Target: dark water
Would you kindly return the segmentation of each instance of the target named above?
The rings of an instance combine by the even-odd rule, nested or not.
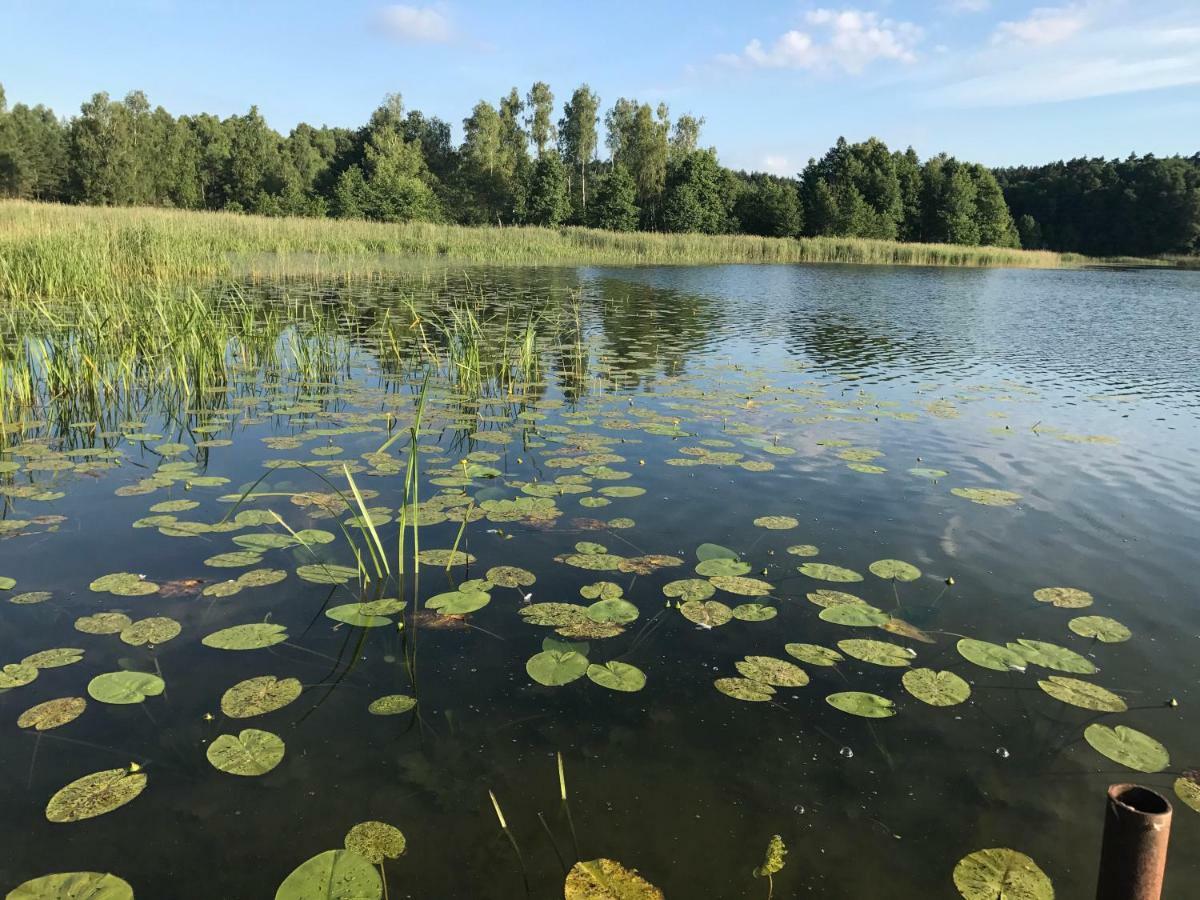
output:
[[[281,307],[298,321],[278,339],[336,347],[335,362],[320,377],[230,358],[230,381],[186,398],[155,391],[142,399],[138,421],[160,441],[107,440],[124,454],[111,471],[47,471],[35,462],[79,434],[50,424],[9,439],[7,484],[49,484],[61,499],[6,496],[6,520],[63,515],[58,525],[22,527],[0,541],[0,574],[53,597],[37,605],[0,604],[4,662],[52,647],[82,647],[85,657],[0,696],[0,887],[55,871],[110,871],[129,881],[139,898],[266,898],[307,857],[338,846],[355,822],[382,819],[406,833],[408,852],[386,867],[391,898],[524,897],[521,871],[487,799],[494,790],[523,854],[531,897],[563,896],[559,854],[571,864],[574,838],[559,804],[555,752],[563,753],[579,857],[620,859],[675,898],[766,897],[766,882],[751,875],[773,833],[790,849],[774,896],[955,898],[951,874],[960,857],[984,847],[1011,847],[1036,859],[1062,898],[1092,896],[1106,784],[1132,779],[1168,794],[1179,772],[1200,766],[1200,619],[1195,576],[1200,563],[1200,278],[1189,273],[908,270],[832,266],[484,271],[382,278],[368,285],[248,284],[241,290],[255,309]],[[351,628],[324,617],[323,609],[354,599],[350,590],[305,582],[293,570],[313,558],[300,548],[267,550],[259,566],[288,570],[285,581],[221,599],[190,593],[125,598],[88,590],[93,578],[127,570],[153,581],[233,579],[240,571],[203,565],[256,527],[183,539],[129,526],[165,499],[199,500],[180,520],[218,523],[270,460],[358,461],[357,483],[396,514],[404,476],[364,458],[410,421],[421,371],[419,355],[403,365],[379,348],[379,321],[412,319],[405,297],[433,311],[467,299],[482,320],[523,322],[536,310],[542,374],[465,406],[440,373],[431,380],[421,500],[444,488],[428,481],[472,451],[494,452],[500,476],[464,488],[478,499],[522,496],[513,484],[580,473],[545,462],[603,451],[628,478],[588,485],[636,485],[647,493],[590,509],[565,494],[552,524],[470,522],[460,544],[478,560],[455,581],[507,564],[536,573],[532,600],[581,603],[578,588],[601,579],[620,582],[642,615],[620,636],[590,642],[590,661],[624,660],[647,674],[643,691],[616,693],[583,678],[558,688],[533,683],[524,663],[554,631],[524,623],[517,590],[497,587],[467,628]],[[742,703],[713,689],[744,655],[786,656],[786,642],[835,643],[866,637],[911,646],[917,666],[953,670],[973,686],[968,702],[943,709],[922,704],[901,687],[901,670],[848,659],[834,670],[805,665],[811,684],[777,691],[773,703]],[[689,576],[701,542],[733,548],[771,585],[775,619],[700,629],[666,604],[661,585]],[[1130,711],[1103,715],[1060,703],[1037,688],[1047,669],[995,673],[966,662],[954,649],[959,635],[1001,643],[1025,637],[1062,644],[1090,657],[1100,672],[1079,676],[1121,694]],[[167,692],[130,706],[89,702],[81,718],[36,738],[14,721],[35,702],[85,694],[91,677],[123,668],[162,673]],[[99,818],[57,825],[43,815],[49,797],[76,777],[137,761],[149,783],[134,801]],[[934,644],[823,621],[804,594],[822,587],[848,590],[928,631]],[[286,741],[284,761],[261,778],[220,773],[204,757],[214,737],[265,728]],[[1101,756],[1081,736],[1095,720],[1152,734],[1171,754],[1166,771],[1140,775]],[[307,687],[295,703],[255,719],[227,720],[218,703],[236,681],[265,674],[297,678]],[[106,610],[177,619],[183,633],[152,649],[74,630],[76,617]],[[1177,801],[1166,897],[1200,896],[1200,815]],[[644,575],[585,571],[554,561],[577,541],[596,541],[616,555],[672,554],[685,564]],[[115,496],[165,464],[149,447],[165,441],[188,445],[176,458],[228,483]],[[242,653],[208,648],[202,636],[267,617],[288,627],[289,643]],[[242,507],[277,510],[292,528],[327,528],[337,540],[318,549],[325,560],[354,564],[338,524],[276,495]],[[830,708],[824,696],[844,689],[875,692],[896,702],[895,717],[868,721]],[[865,574],[858,584],[828,584],[799,575],[788,545],[813,543],[823,561]],[[1111,616],[1130,628],[1132,640],[1106,645],[1071,634],[1066,623],[1079,614]],[[707,441],[774,469],[666,464]],[[330,491],[310,470],[269,471],[260,492]],[[1073,585],[1096,596],[1082,612],[1035,602],[1034,589]],[[443,569],[424,565],[414,586],[409,568],[402,595],[411,602],[450,589]],[[1013,507],[987,507],[951,494],[952,487],[1000,488],[1021,495]],[[908,560],[924,575],[894,587],[866,570],[883,558]],[[394,692],[416,695],[418,711],[383,718],[366,712],[373,698]],[[843,446],[878,449],[882,474],[852,471],[838,455]],[[422,548],[451,548],[459,522],[421,527]],[[770,531],[751,524],[762,515],[794,516],[797,528]],[[907,473],[914,465],[946,470],[936,482]],[[296,447],[270,448],[262,437],[300,437]],[[398,526],[378,529],[394,558]],[[471,435],[499,431],[512,442],[476,441]],[[633,528],[602,527],[615,516],[634,519]],[[361,426],[332,437],[307,431]],[[320,470],[343,488],[340,467]],[[403,464],[405,441],[387,451]]]

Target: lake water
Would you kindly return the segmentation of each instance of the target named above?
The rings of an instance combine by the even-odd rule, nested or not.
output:
[[[955,863],[980,848],[1011,848],[1033,857],[1063,898],[1092,897],[1107,784],[1132,779],[1168,794],[1176,809],[1165,897],[1200,894],[1200,816],[1174,796],[1175,778],[1200,764],[1200,597],[1200,277],[1191,273],[732,266],[703,268],[442,270],[338,281],[258,282],[200,290],[227,330],[162,346],[138,369],[127,344],[80,365],[74,387],[22,352],[25,338],[66,338],[75,313],[25,323],[4,340],[12,375],[40,372],[34,407],[8,406],[0,453],[0,574],[16,582],[0,595],[0,642],[12,689],[0,693],[0,889],[54,872],[113,872],[141,898],[270,898],[292,870],[370,819],[400,828],[408,850],[384,865],[389,898],[525,897],[521,866],[488,801],[494,790],[524,860],[530,897],[561,897],[565,864],[602,857],[620,861],[675,898],[767,897],[767,882],[752,875],[774,833],[789,849],[774,896],[953,898]],[[110,769],[146,784],[128,803],[83,821],[49,822],[47,802],[76,778]],[[414,564],[410,520],[401,575],[398,542],[413,419],[425,386],[418,457],[421,551],[459,549],[470,565]],[[810,681],[751,703],[716,689],[748,655],[791,661]],[[249,728],[281,738],[286,753],[265,775],[229,774],[208,761],[209,746]],[[1083,736],[1095,725],[1137,729],[1170,753],[1143,774],[1100,754]],[[258,675],[299,681],[299,697],[249,719],[225,715],[224,692]],[[588,664],[627,663],[548,687],[526,671],[546,640],[577,643]],[[971,688],[966,702],[936,707],[913,696],[901,678],[912,668],[954,672]],[[1100,712],[1061,702],[1038,685],[1054,675],[1112,690],[1128,711]],[[201,641],[230,627],[264,622],[285,627],[286,640],[253,650],[218,649]],[[992,670],[959,654],[962,638],[1004,646],[1025,639],[1054,645]],[[139,702],[105,703],[105,673],[149,673],[166,689]],[[16,722],[35,703],[85,697],[81,716],[42,733]],[[873,609],[851,626],[806,597],[821,590],[848,591]],[[716,582],[668,589],[699,599],[683,609],[662,588],[696,574],[700,544],[717,544]],[[880,719],[848,714],[825,699],[849,691],[884,697]],[[377,562],[342,465],[372,510],[387,564]],[[518,567],[527,586],[455,587],[498,566]],[[1035,590],[1072,586],[1095,598],[1086,609],[1038,601]],[[21,660],[50,648],[80,648],[82,660],[36,671]],[[818,644],[845,657],[825,667],[788,654],[787,644]],[[903,560],[921,573],[905,582],[869,570],[878,560]],[[798,571],[812,563],[846,568],[859,580],[830,582]],[[371,702],[398,693],[417,702],[397,715],[372,715]],[[450,617],[424,606],[445,593],[475,611]],[[1112,642],[1074,634],[1071,621],[1101,615],[1101,630]],[[562,653],[550,680],[582,675],[581,659]],[[555,753],[562,752],[571,819],[561,805]],[[67,818],[105,806],[112,793],[68,807]],[[863,661],[881,650],[895,666]]]

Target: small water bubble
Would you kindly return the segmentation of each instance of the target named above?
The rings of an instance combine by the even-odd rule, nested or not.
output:
[[[1010,752],[1004,747],[998,747],[995,752],[1001,758],[1006,759],[1010,757]]]
[[[802,804],[796,804],[793,809],[795,813],[799,815],[804,815],[806,812],[806,807]]]
[[[853,750],[848,746],[844,746],[839,752],[840,755],[845,758],[853,758],[854,754]]]

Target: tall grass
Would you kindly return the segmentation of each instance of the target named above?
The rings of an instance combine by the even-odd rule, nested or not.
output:
[[[1084,257],[1048,252],[843,238],[776,239],[741,235],[711,236],[688,234],[620,233],[570,227],[469,227],[423,223],[390,224],[321,219],[259,217],[227,213],[175,211],[145,208],[96,208],[8,201],[0,203],[0,295],[15,297],[89,296],[128,288],[130,284],[237,274],[337,273],[395,265],[395,259],[436,259],[495,264],[595,264],[846,263],[883,265],[1069,267],[1086,263]]]

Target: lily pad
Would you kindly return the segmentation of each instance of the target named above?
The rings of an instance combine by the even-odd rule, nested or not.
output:
[[[386,859],[397,859],[404,853],[406,848],[406,838],[400,830],[389,824],[378,821],[367,821],[353,826],[345,837],[344,844],[347,850],[357,853],[373,864],[380,865]]]
[[[470,564],[476,561],[474,556],[469,553],[460,550],[442,549],[429,549],[418,552],[418,560],[424,564],[443,567],[450,566],[461,566]]]
[[[246,718],[270,713],[286,706],[298,698],[302,691],[301,681],[294,678],[280,679],[272,675],[264,675],[244,680],[227,689],[222,696],[220,706],[223,713],[230,718]]]
[[[738,559],[738,554],[734,551],[723,546],[710,543],[703,543],[698,546],[695,552],[698,561],[702,562],[704,561],[724,558],[734,560]]]
[[[847,583],[860,582],[864,579],[862,575],[850,569],[829,564],[821,563],[806,563],[797,568],[799,572],[808,577],[825,581]]]
[[[789,661],[767,656],[748,656],[734,664],[738,672],[747,679],[777,687],[803,687],[809,683],[809,677],[805,671]]]
[[[985,488],[966,488],[956,487],[950,491],[954,495],[980,505],[996,507],[1010,507],[1022,498],[1018,493],[999,489]]]
[[[771,700],[775,692],[773,687],[765,683],[746,678],[725,677],[714,680],[714,686],[722,693],[735,699],[751,702],[763,702]]]
[[[1093,615],[1076,617],[1068,622],[1068,628],[1073,632],[1081,636],[1098,640],[1105,643],[1117,643],[1129,640],[1132,636],[1131,631],[1121,623],[1111,618]]]
[[[32,682],[38,677],[39,669],[35,666],[27,664],[14,664],[4,665],[0,670],[0,690],[6,690],[24,686]]]
[[[775,607],[757,603],[743,603],[733,608],[732,613],[733,617],[741,621],[754,622],[766,621],[774,618],[778,615],[778,611]]]
[[[881,626],[890,620],[890,616],[881,610],[865,604],[846,604],[823,608],[818,616],[821,620],[841,625],[855,627]]]
[[[264,648],[284,642],[288,639],[285,626],[279,624],[262,622],[233,626],[210,634],[202,639],[201,643],[212,648],[226,650],[251,650]]]
[[[534,681],[547,686],[560,686],[571,682],[583,676],[588,668],[588,659],[579,652],[548,650],[537,653],[526,662],[527,673]]]
[[[806,594],[807,599],[816,605],[825,608],[848,604],[867,605],[865,601],[855,595],[841,591],[829,589],[822,589]]]
[[[1085,729],[1084,737],[1095,750],[1111,760],[1140,772],[1153,773],[1166,769],[1170,763],[1169,754],[1163,745],[1149,735],[1123,725],[1111,727],[1094,722]]]
[[[357,602],[327,608],[325,612],[326,617],[342,623],[357,627],[381,627],[393,624],[392,620],[384,616],[367,613],[362,610],[363,604]]]
[[[307,564],[297,568],[296,573],[300,578],[311,583],[324,584],[343,584],[358,577],[358,570],[348,566],[329,564]]]
[[[719,589],[731,593],[743,596],[768,596],[773,589],[772,585],[762,580],[738,576],[714,576],[709,579],[713,585]]]
[[[520,608],[519,613],[523,620],[531,624],[543,626],[558,627],[579,624],[583,621],[588,621],[587,608],[577,604],[550,602],[533,604]]]
[[[1039,602],[1048,603],[1056,607],[1072,609],[1085,608],[1092,605],[1094,601],[1093,595],[1087,591],[1078,588],[1068,587],[1047,587],[1034,591],[1034,596]]]
[[[415,707],[417,703],[416,699],[410,696],[401,694],[392,694],[375,699],[368,707],[368,712],[373,715],[395,715],[404,713]]]
[[[1021,638],[1015,643],[1010,643],[1007,648],[1021,655],[1029,662],[1042,667],[1075,674],[1093,674],[1098,670],[1092,662],[1074,651],[1051,643]]]
[[[36,705],[23,712],[16,722],[19,728],[32,728],[38,731],[45,731],[67,724],[80,716],[86,708],[86,699],[79,697],[68,697],[46,701]]]
[[[43,669],[56,668],[74,664],[82,660],[85,651],[77,648],[53,648],[32,654],[21,660],[21,665],[32,666],[37,669]]]
[[[722,602],[709,600],[704,602],[698,601],[687,601],[679,607],[681,615],[700,626],[711,628],[727,624],[732,618],[732,609]]]
[[[958,641],[957,650],[961,656],[978,666],[996,671],[1024,670],[1028,662],[1025,656],[1001,645],[975,639],[965,638]]]
[[[837,642],[839,649],[847,655],[872,664],[891,667],[906,667],[911,665],[911,660],[917,655],[911,649],[887,642],[868,639],[848,639]]]
[[[277,890],[274,900],[380,900],[383,895],[383,885],[379,872],[367,858],[352,850],[327,850],[307,860],[291,872]]]
[[[786,644],[784,649],[788,654],[801,661],[812,665],[823,666],[832,666],[846,658],[842,654],[834,650],[818,645],[806,643],[793,643]]]
[[[498,586],[513,588],[533,585],[536,581],[536,577],[533,573],[521,568],[512,566],[496,566],[488,570],[485,577],[489,581]]]
[[[918,668],[905,672],[902,678],[902,684],[909,693],[926,704],[943,707],[957,705],[967,700],[971,693],[970,684],[952,671],[938,671],[927,668]]]
[[[283,759],[285,752],[285,744],[278,736],[270,732],[256,729],[244,729],[236,736],[222,733],[207,747],[206,756],[210,763],[220,771],[239,776],[260,776],[274,769]]]
[[[990,848],[971,853],[957,863],[953,872],[953,882],[965,900],[997,900],[1002,897],[1011,900],[1053,900],[1055,895],[1051,881],[1030,857],[1016,851],[1004,848]]]
[[[624,590],[620,585],[609,581],[600,581],[581,587],[579,593],[583,598],[591,600],[608,600],[617,599],[623,596]]]
[[[148,780],[145,772],[134,772],[126,768],[117,768],[92,773],[68,784],[50,798],[45,811],[46,818],[52,823],[66,823],[84,820],[108,813],[132,801],[145,789]]]
[[[803,557],[813,557],[819,555],[819,547],[809,544],[799,544],[788,547],[786,552],[792,555]]]
[[[148,644],[161,644],[169,641],[180,634],[182,625],[173,619],[166,617],[151,617],[132,623],[120,632],[120,638],[124,643],[134,646],[142,646]]]
[[[869,692],[847,691],[830,694],[825,699],[828,704],[841,711],[849,714],[866,718],[884,718],[894,716],[896,712],[893,702],[881,696]]]
[[[48,591],[30,591],[14,595],[8,598],[8,602],[15,605],[33,605],[45,602],[52,597],[52,593]]]
[[[868,568],[870,572],[878,577],[903,582],[910,582],[918,579],[921,575],[921,571],[915,566],[902,560],[888,559],[883,559],[871,563]]]
[[[745,575],[751,571],[751,566],[737,559],[721,557],[700,561],[695,568],[696,573],[705,577],[735,577]]]
[[[131,624],[132,620],[127,616],[121,613],[111,612],[104,612],[78,618],[74,624],[75,629],[84,633],[98,635],[118,634]]]
[[[89,683],[87,689],[89,695],[98,701],[109,704],[122,705],[141,703],[148,697],[161,695],[166,686],[163,679],[154,674],[128,671],[118,671],[95,676]]]
[[[239,568],[256,565],[262,561],[262,554],[247,550],[232,551],[215,555],[204,560],[206,566],[221,568]]]
[[[600,858],[589,861],[577,861],[568,873],[564,887],[564,900],[664,900],[663,892],[641,877],[636,870],[628,869],[613,860]]]
[[[627,600],[619,599],[601,600],[597,601],[587,608],[587,616],[593,621],[601,623],[627,624],[636,620],[639,615],[639,609]]]
[[[43,876],[24,882],[6,895],[6,900],[134,900],[133,888],[124,880],[112,874],[92,872],[71,872]]]
[[[758,527],[771,530],[786,530],[798,527],[799,521],[792,516],[775,515],[773,516],[765,516],[754,519],[753,524]]]
[[[157,593],[159,589],[158,585],[135,573],[121,572],[103,576],[92,581],[88,587],[95,592],[106,592],[121,596],[144,596]]]
[[[427,601],[426,606],[435,609],[442,615],[464,615],[475,612],[487,605],[491,599],[490,594],[481,591],[465,590],[461,590],[439,594]]]
[[[1068,704],[1082,708],[1105,712],[1123,712],[1127,710],[1127,705],[1123,699],[1116,694],[1100,686],[1078,679],[1061,676],[1051,676],[1047,679],[1038,681],[1039,687],[1052,697]]]
[[[588,666],[586,673],[589,679],[600,686],[616,691],[627,692],[635,692],[640,690],[645,686],[646,677],[643,671],[632,665],[616,661],[611,661],[603,665],[592,664]]]
[[[1196,812],[1200,812],[1200,772],[1192,771],[1186,772],[1175,780],[1173,787],[1175,793],[1179,799]]]

